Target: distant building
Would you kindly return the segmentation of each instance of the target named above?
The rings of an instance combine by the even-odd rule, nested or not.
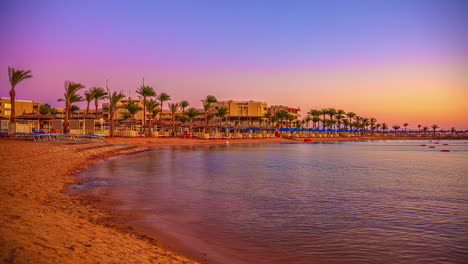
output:
[[[19,99],[15,100],[16,112],[16,116],[17,116],[28,113],[33,113],[33,112],[37,113],[39,108],[42,104],[43,103],[39,101],[23,100],[17,100]],[[11,114],[11,104],[10,97],[0,97],[0,116],[4,117],[5,118],[10,118]]]
[[[295,120],[298,120],[300,116],[300,108],[296,108],[280,105],[276,105],[268,107],[268,112],[272,115],[274,116],[278,111],[284,110],[286,111],[293,116]]]
[[[254,124],[258,123],[258,119],[264,116],[267,111],[267,103],[259,101],[236,101],[231,100],[227,101],[220,101],[217,103],[215,103],[215,109],[225,106],[228,110],[227,121],[232,125],[238,124],[239,125],[247,125]]]

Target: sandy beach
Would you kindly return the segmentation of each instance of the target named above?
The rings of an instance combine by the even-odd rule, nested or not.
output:
[[[3,263],[197,263],[181,255],[161,247],[156,240],[134,233],[130,227],[106,210],[101,209],[94,203],[77,195],[63,193],[69,186],[76,183],[80,180],[72,175],[77,172],[100,160],[111,157],[145,151],[158,146],[212,144],[226,144],[226,140],[212,140],[169,138],[158,139],[136,138],[106,139],[104,143],[98,142],[37,142],[0,139],[1,181],[0,202],[0,253]],[[270,143],[291,142],[291,139],[276,138],[272,139],[256,139],[232,140],[229,144],[246,143]],[[351,140],[348,138],[318,138],[313,141],[334,140]],[[388,139],[385,137],[361,137],[353,140]]]
[[[20,141],[0,140],[0,157],[2,168],[0,175],[1,183],[0,202],[0,252],[2,263],[197,263],[182,256],[159,247],[157,241],[112,227],[109,223],[110,215],[102,210],[98,210],[94,205],[78,197],[62,193],[64,189],[78,181],[72,174],[100,159],[117,155],[121,155],[146,150],[140,147],[116,146],[90,143],[78,144],[56,144]]]

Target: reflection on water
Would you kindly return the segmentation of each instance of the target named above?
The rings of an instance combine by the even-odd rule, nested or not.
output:
[[[88,194],[104,196],[116,202],[115,209],[136,213],[134,223],[164,232],[188,246],[207,254],[209,261],[229,263],[462,263],[468,259],[468,186],[467,175],[468,145],[461,141],[445,141],[434,149],[428,148],[433,142],[407,141],[348,142],[337,144],[287,144],[175,147],[99,163],[84,173],[90,180],[86,189]],[[439,150],[450,149],[448,154]]]

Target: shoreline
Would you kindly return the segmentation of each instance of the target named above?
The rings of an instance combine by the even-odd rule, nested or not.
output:
[[[0,196],[3,202],[0,206],[0,234],[0,254],[4,256],[2,261],[8,263],[18,262],[25,263],[60,263],[129,262],[186,263],[196,263],[177,252],[173,252],[160,245],[159,241],[143,234],[124,222],[126,217],[104,208],[102,199],[91,199],[82,195],[66,193],[70,186],[86,180],[79,178],[75,174],[104,159],[139,153],[165,146],[189,146],[226,144],[226,140],[215,140],[167,138],[160,139],[136,138],[116,138],[106,139],[104,143],[88,142],[65,143],[57,142],[48,143],[42,142],[19,141],[0,139],[0,156],[3,166],[0,176],[2,180]],[[355,138],[314,138],[313,141],[348,141],[400,139],[431,140],[441,138],[435,137],[359,137]],[[304,139],[276,139],[243,139],[232,140],[230,144],[299,142]],[[466,138],[442,138],[454,140]]]

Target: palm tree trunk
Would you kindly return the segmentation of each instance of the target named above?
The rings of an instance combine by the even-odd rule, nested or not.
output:
[[[95,100],[95,117],[97,120],[98,116],[98,100]]]
[[[90,102],[91,101],[87,102],[86,115],[90,114],[89,113],[89,110]]]
[[[111,126],[110,137],[113,138],[114,136],[114,131],[115,127],[114,125],[114,121],[113,112],[112,115],[110,117]]]
[[[149,131],[149,137],[152,137],[152,120],[150,117],[149,122],[149,127],[148,125]]]
[[[16,93],[15,92],[14,87],[10,90],[9,95],[10,93],[10,101],[11,107],[10,118],[10,122],[15,122],[16,106],[15,101],[15,97]]]
[[[63,130],[64,134],[65,134],[69,132],[69,126],[70,110],[70,104],[67,100],[66,105],[65,113],[64,128]]]
[[[143,121],[142,125],[143,123],[143,128],[146,129],[144,126],[146,122],[146,97],[144,97],[143,100]]]

